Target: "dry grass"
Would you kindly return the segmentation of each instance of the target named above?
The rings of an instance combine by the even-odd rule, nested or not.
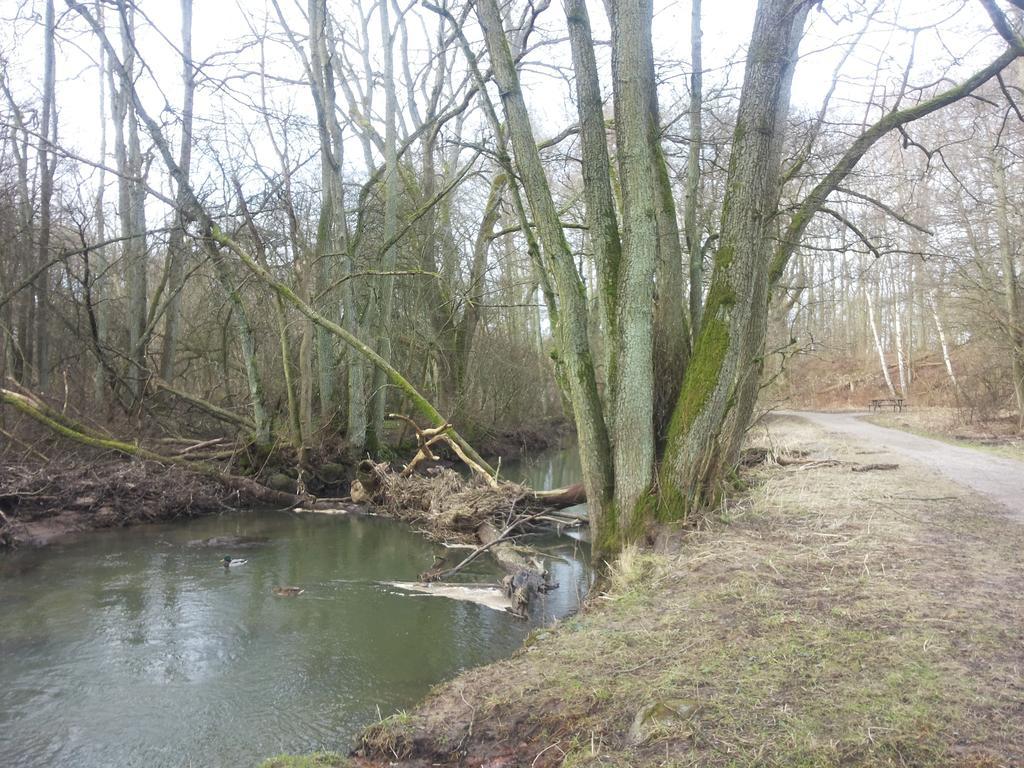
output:
[[[1024,650],[1019,617],[1024,615],[1024,526],[1013,525],[959,488],[920,469],[904,465],[896,472],[855,474],[846,467],[762,467],[749,475],[754,489],[727,504],[705,529],[666,536],[658,553],[628,551],[613,572],[613,591],[595,601],[597,607],[542,634],[514,659],[471,672],[443,687],[413,715],[381,724],[393,751],[379,759],[407,754],[406,765],[481,764],[516,766],[992,766],[1024,764]],[[813,448],[815,457],[861,460],[867,448],[833,442],[818,429],[794,420],[775,420],[770,430],[773,448]],[[642,745],[629,744],[627,734],[635,714],[648,703],[672,699],[696,700],[699,710],[685,725],[662,729]]]

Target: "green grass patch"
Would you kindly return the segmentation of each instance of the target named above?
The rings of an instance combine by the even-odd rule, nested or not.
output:
[[[260,763],[259,768],[349,768],[351,761],[333,752],[317,752],[307,755],[280,755],[271,757]]]

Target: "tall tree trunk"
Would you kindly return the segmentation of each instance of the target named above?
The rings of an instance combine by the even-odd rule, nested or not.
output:
[[[992,159],[996,197],[996,208],[997,226],[1006,311],[1006,330],[1009,342],[1014,395],[1018,410],[1018,428],[1024,430],[1024,318],[1021,314],[1020,305],[1020,289],[1018,281],[1009,224],[1009,207],[1005,169],[1001,157],[995,154]]]
[[[180,182],[176,197],[177,204],[168,243],[168,298],[164,313],[164,334],[160,362],[160,376],[164,381],[173,382],[174,363],[180,330],[181,298],[183,275],[189,250],[185,246],[185,221],[182,209],[184,204],[182,186]],[[181,143],[179,154],[179,166],[187,182],[190,175],[193,126],[193,112],[195,85],[194,68],[192,58],[192,0],[180,0],[182,45],[182,77],[183,87]]]
[[[50,261],[51,209],[56,159],[53,149],[57,140],[57,118],[55,100],[55,13],[53,0],[47,0],[45,8],[44,37],[44,76],[40,123],[41,137],[38,160],[40,179],[40,208],[38,242],[38,263],[40,267]],[[37,308],[35,333],[36,369],[39,389],[45,391],[49,388],[50,366],[50,354],[49,269],[44,269],[35,282],[36,304]]]
[[[30,274],[37,255],[32,252],[30,233],[33,226],[33,203],[29,188],[29,160],[30,144],[23,114],[9,88],[6,74],[0,74],[0,80],[14,120],[14,126],[11,136],[11,147],[17,170],[16,183],[18,206],[17,226],[23,234],[19,246],[19,264],[26,274]],[[17,381],[24,382],[30,378],[33,344],[35,333],[34,311],[35,303],[35,287],[23,297],[17,310],[12,306],[11,340],[12,374]]]
[[[393,242],[397,227],[399,176],[397,149],[397,99],[394,69],[394,41],[389,18],[388,7],[390,0],[380,0],[379,7],[380,31],[384,52],[384,64],[383,83],[385,94],[385,191],[383,241],[389,244],[380,267],[383,273],[394,272],[398,256],[398,245]],[[381,280],[381,295],[378,299],[377,328],[377,348],[382,357],[388,360],[392,357],[391,337],[394,308],[395,277],[386,273]],[[378,368],[374,370],[373,391],[369,437],[371,449],[379,447],[383,441],[383,426],[389,389],[384,371]]]
[[[645,509],[641,502],[649,490],[653,477],[655,457],[654,406],[656,385],[654,361],[654,278],[658,266],[660,217],[659,196],[661,188],[654,164],[662,162],[654,140],[657,136],[656,111],[652,106],[654,70],[650,46],[652,7],[650,0],[612,0],[608,5],[612,31],[612,65],[618,165],[622,194],[623,226],[623,257],[618,286],[618,334],[614,341],[619,374],[614,389],[614,438],[615,500],[623,533],[634,531],[643,520]]]
[[[689,296],[690,330],[693,341],[699,336],[703,298],[703,252],[698,216],[700,200],[701,170],[700,166],[703,132],[701,108],[703,95],[701,7],[701,0],[691,0],[691,73],[689,105],[690,137],[687,164],[687,183],[684,219],[684,226],[689,258]]]
[[[614,510],[610,504],[614,482],[609,439],[602,411],[587,334],[587,304],[584,287],[562,229],[543,168],[496,0],[479,0],[476,6],[507,121],[508,130],[525,196],[532,211],[544,258],[558,295],[558,318],[553,324],[559,373],[568,390],[579,437],[581,467],[590,510],[596,555],[599,559],[618,546],[619,534]],[[651,345],[649,337],[640,343]]]
[[[111,95],[115,132],[115,155],[118,172],[118,201],[125,281],[128,298],[128,355],[129,367],[127,379],[132,397],[136,404],[142,398],[145,376],[145,356],[144,339],[147,316],[147,289],[144,196],[146,192],[141,188],[142,162],[141,149],[138,132],[138,121],[130,93],[135,75],[134,9],[121,7],[119,11],[119,25],[122,47],[123,76],[119,77],[120,83],[116,84],[111,70]]]
[[[658,453],[663,447],[669,420],[680,389],[689,353],[690,337],[684,271],[684,257],[673,188],[667,160],[661,142],[660,114],[651,33],[653,1],[647,0],[627,0],[619,3],[620,7],[630,7],[639,11],[636,39],[643,76],[636,81],[631,76],[616,84],[617,91],[632,87],[640,88],[647,103],[647,141],[651,155],[651,181],[653,191],[656,227],[656,261],[654,287],[653,341],[654,391],[653,413],[655,444]],[[613,27],[613,64],[616,35]]]
[[[769,272],[773,257],[773,224],[781,189],[781,152],[797,51],[809,6],[787,0],[761,0],[756,14],[734,134],[723,205],[721,231],[701,327],[672,418],[666,451],[659,476],[659,516],[675,520],[716,500],[721,477],[749,423],[760,384],[761,356],[766,331]]]
[[[96,365],[93,375],[93,399],[100,412],[104,412],[107,401],[107,382],[109,374],[105,363],[103,349],[107,345],[109,311],[106,298],[109,281],[107,275],[108,263],[105,246],[101,246],[93,251],[90,265],[93,275],[89,288],[89,295],[92,305],[91,312],[95,320]],[[99,65],[98,83],[99,89],[100,137],[99,157],[103,160],[100,167],[94,209],[96,240],[101,243],[106,241],[106,222],[104,206],[106,181],[107,132],[107,68],[105,51],[101,44],[98,57]],[[98,18],[102,19],[102,4],[100,0],[96,0],[96,10]]]
[[[603,367],[607,393],[615,390],[617,377],[617,358],[614,341],[618,336],[617,295],[622,248],[609,171],[610,165],[602,101],[594,45],[585,0],[564,0],[575,74],[577,106],[582,154],[583,192],[586,204],[586,220],[598,278],[596,292],[602,335]]]
[[[340,265],[344,274],[349,276],[355,267],[354,247],[345,215],[344,160],[344,146],[337,114],[334,62],[338,57],[331,31],[331,20],[327,11],[326,0],[310,0],[308,7],[310,30],[310,84],[316,108],[321,149],[321,173],[323,181],[322,213],[329,237],[328,242],[332,253],[344,254]],[[366,367],[363,357],[352,347],[347,347],[346,381],[347,415],[346,437],[350,453],[356,456],[361,455],[366,444],[368,415],[365,387]],[[329,331],[321,325],[317,325],[322,416],[326,418],[333,394],[334,359],[333,342],[323,336]],[[363,332],[359,318],[354,281],[346,280],[340,288],[341,324],[344,331],[354,337],[361,337]],[[335,307],[330,304],[332,292],[321,291],[324,295],[322,310],[329,317],[335,316]],[[323,280],[326,274],[322,271],[318,276]]]

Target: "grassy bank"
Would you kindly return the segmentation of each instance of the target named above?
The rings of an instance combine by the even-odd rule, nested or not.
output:
[[[961,489],[913,466],[893,472],[851,473],[848,466],[764,466],[751,472],[752,491],[728,504],[703,530],[669,532],[654,552],[630,553],[617,565],[612,589],[585,614],[538,634],[516,658],[467,673],[439,689],[414,713],[386,720],[365,731],[356,764],[534,766],[578,765],[979,766],[1017,765],[1024,761],[1024,647],[1018,618],[1024,614],[1024,531]],[[801,421],[778,419],[770,426],[773,445],[814,449],[816,455],[863,462],[863,448],[842,446]],[[888,459],[873,452],[870,461]]]

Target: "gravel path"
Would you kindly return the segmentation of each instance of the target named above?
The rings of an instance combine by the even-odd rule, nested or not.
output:
[[[977,492],[1004,506],[1015,520],[1024,523],[1024,462],[997,456],[976,449],[958,446],[906,432],[879,426],[862,420],[858,413],[832,413],[796,411],[776,411],[780,415],[802,418],[825,429],[834,435],[851,438],[868,444],[881,451],[887,451],[920,463]]]

